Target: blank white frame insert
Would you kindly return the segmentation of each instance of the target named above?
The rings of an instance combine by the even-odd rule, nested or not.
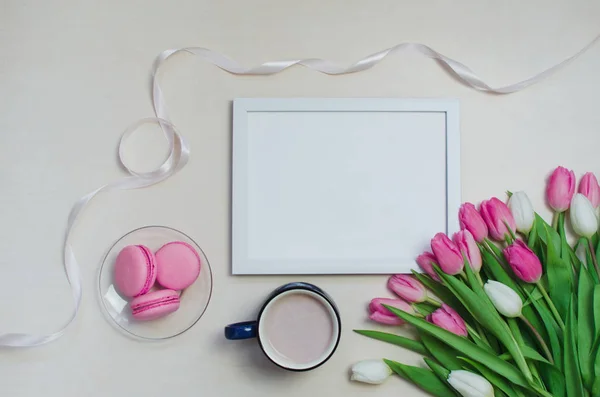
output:
[[[452,233],[458,230],[457,210],[461,204],[459,107],[457,100],[435,99],[354,98],[333,99],[322,98],[243,98],[234,100],[233,111],[232,198],[232,275],[265,274],[380,274],[405,273],[416,267],[415,257],[429,247],[430,240],[436,232]]]

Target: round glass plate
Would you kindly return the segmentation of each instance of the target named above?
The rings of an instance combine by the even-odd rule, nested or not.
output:
[[[165,226],[148,226],[131,231],[119,239],[109,250],[102,263],[99,274],[99,291],[101,304],[105,312],[114,324],[118,328],[131,336],[147,340],[159,340],[171,338],[181,334],[191,328],[203,315],[210,301],[212,290],[212,272],[208,261],[204,253],[195,241],[180,231]],[[201,259],[201,271],[198,279],[181,293],[180,297],[181,301],[180,308],[175,312],[165,317],[150,321],[138,321],[132,318],[128,299],[121,296],[115,288],[113,280],[115,260],[121,249],[128,245],[142,244],[148,247],[154,252],[168,242],[181,241],[188,243],[196,249]],[[160,288],[156,286],[152,290]]]

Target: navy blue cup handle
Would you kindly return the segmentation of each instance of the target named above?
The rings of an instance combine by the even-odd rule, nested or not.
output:
[[[226,339],[233,340],[249,339],[257,337],[257,321],[248,321],[227,325],[225,328],[225,335]]]

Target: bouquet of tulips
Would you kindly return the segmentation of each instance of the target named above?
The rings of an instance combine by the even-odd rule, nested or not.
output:
[[[483,201],[478,209],[471,203],[462,204],[459,213],[461,230],[450,238],[440,232],[431,241],[431,251],[418,256],[417,261],[424,273],[391,276],[387,286],[401,299],[375,298],[369,304],[370,320],[394,326],[409,324],[417,328],[417,340],[392,333],[367,330],[355,330],[360,334],[412,350],[424,356],[424,365],[417,367],[386,359],[361,361],[352,367],[351,380],[380,384],[393,373],[415,384],[430,394],[439,397],[541,396],[572,397],[600,396],[600,271],[596,257],[600,254],[597,209],[600,203],[600,186],[591,172],[584,175],[575,194],[576,177],[572,171],[559,166],[549,177],[546,193],[548,203],[555,213],[550,224],[535,212],[525,192],[508,193],[508,205],[496,197]],[[564,227],[568,219],[576,238],[568,237]]]

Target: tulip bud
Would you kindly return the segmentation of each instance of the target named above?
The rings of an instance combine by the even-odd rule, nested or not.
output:
[[[500,313],[506,317],[512,318],[521,316],[523,304],[520,296],[510,287],[502,283],[492,280],[488,280],[484,287],[485,292],[496,308]]]
[[[381,360],[365,360],[354,364],[351,369],[351,375],[350,380],[371,384],[382,384],[392,373],[391,369]]]
[[[549,178],[546,193],[548,204],[557,212],[564,212],[569,206],[575,190],[575,176],[573,172],[563,167],[559,166],[553,172]]]
[[[488,228],[484,220],[479,213],[473,204],[469,203],[465,203],[460,207],[459,214],[459,220],[460,226],[462,230],[467,230],[473,235],[474,239],[478,242],[483,242],[488,235]]]
[[[506,204],[494,197],[489,200],[483,201],[480,206],[480,212],[488,227],[488,229],[492,238],[498,241],[504,241],[506,235],[510,234],[509,230],[506,225],[511,229],[513,233],[516,232],[516,224],[513,216]]]
[[[460,336],[467,336],[468,332],[464,321],[456,311],[446,304],[442,304],[442,307],[438,309],[426,317],[426,320],[436,325],[441,328]]]
[[[589,200],[581,193],[577,193],[573,198],[570,209],[570,217],[573,230],[580,236],[588,238],[592,237],[598,229],[598,219],[596,215],[595,210]]]
[[[420,268],[424,271],[433,279],[437,281],[441,281],[438,275],[433,268],[433,264],[436,263],[437,265],[437,259],[432,253],[426,252],[417,257],[416,261]]]
[[[493,387],[488,380],[479,375],[465,370],[452,370],[448,377],[448,382],[462,397],[494,397],[494,391]]]
[[[401,325],[405,322],[399,318],[386,308],[382,306],[383,304],[394,307],[405,312],[412,314],[414,313],[412,306],[403,300],[399,299],[381,298],[373,298],[369,305],[370,319],[382,324],[393,325]]]
[[[423,284],[410,275],[393,275],[388,280],[388,285],[389,289],[408,302],[412,302],[416,303],[425,301],[427,297],[427,291]]]
[[[580,182],[578,192],[584,195],[591,203],[594,208],[598,208],[600,204],[600,186],[594,174],[588,171],[582,178]]]
[[[526,244],[519,240],[516,240],[513,244],[504,249],[504,255],[517,277],[522,280],[528,283],[537,283],[540,279],[542,275],[542,266],[539,259],[531,249]]]
[[[451,275],[455,275],[459,273],[463,270],[464,264],[462,255],[454,243],[444,233],[437,233],[431,241],[431,247],[440,267],[444,273]]]
[[[530,200],[525,192],[521,191],[513,193],[508,202],[508,206],[515,220],[517,230],[523,233],[528,233],[532,229],[535,218],[534,210]]]
[[[478,246],[471,233],[467,230],[463,230],[458,232],[453,235],[453,240],[461,252],[467,259],[469,263],[472,270],[476,273],[480,271],[482,264],[482,260],[481,253]]]

